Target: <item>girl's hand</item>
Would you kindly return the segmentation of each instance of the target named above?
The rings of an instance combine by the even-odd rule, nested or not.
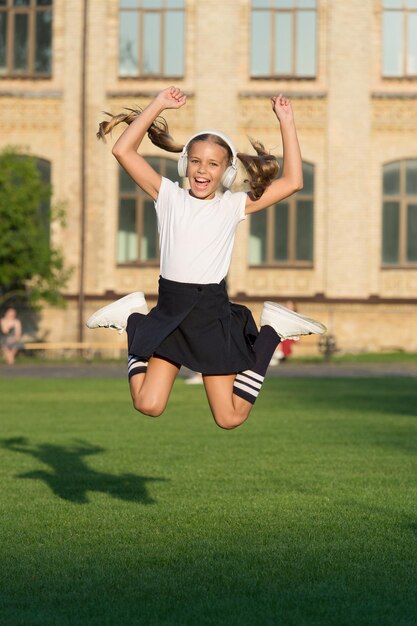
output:
[[[291,105],[290,100],[285,97],[281,94],[277,96],[273,96],[271,99],[272,108],[280,122],[289,121],[293,120],[293,113]]]
[[[183,106],[186,102],[186,95],[178,88],[172,86],[160,92],[156,98],[156,99],[163,108],[164,109],[177,109]]]

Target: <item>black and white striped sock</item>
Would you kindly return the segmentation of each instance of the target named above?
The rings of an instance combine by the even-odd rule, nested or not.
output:
[[[251,370],[246,370],[237,374],[233,387],[233,393],[245,399],[253,404],[257,397],[264,381],[264,377]]]
[[[146,373],[148,364],[148,361],[136,356],[132,354],[128,354],[128,376],[129,380],[135,375],[141,373]]]
[[[271,359],[280,341],[279,337],[273,328],[268,325],[264,325],[261,329],[259,334],[254,344],[254,349],[256,358],[254,367],[250,370],[246,370],[237,374],[233,387],[233,393],[254,405],[262,386]]]

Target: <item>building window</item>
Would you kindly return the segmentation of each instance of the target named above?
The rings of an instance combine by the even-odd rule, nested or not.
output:
[[[49,77],[51,73],[52,51],[52,0],[0,0],[0,76],[27,77]]]
[[[393,162],[383,166],[383,220],[382,245],[382,262],[384,266],[404,266],[417,264],[417,159]]]
[[[119,63],[119,77],[182,77],[184,73],[184,0],[120,0]]]
[[[396,77],[417,76],[417,0],[383,0],[383,77]]]
[[[311,78],[316,76],[316,0],[252,0],[251,31],[251,78],[291,77],[302,78]]]
[[[153,200],[147,194],[141,190],[123,168],[119,169],[119,214],[117,252],[117,260],[119,264],[157,264],[159,260],[159,249],[156,212]],[[146,157],[147,162],[158,172],[171,180],[181,182],[177,168],[177,160],[154,157]]]
[[[304,188],[297,193],[265,210],[250,215],[249,262],[251,266],[268,265],[284,265],[311,266],[313,262],[314,201],[314,168],[311,164],[303,163]]]

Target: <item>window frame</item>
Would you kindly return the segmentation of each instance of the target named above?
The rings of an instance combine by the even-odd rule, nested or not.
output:
[[[274,7],[272,0],[269,0],[269,7],[254,7],[251,0],[250,12],[251,14],[249,42],[250,40],[249,71],[249,78],[254,81],[265,80],[278,80],[282,79],[289,80],[303,80],[312,81],[317,80],[318,66],[318,12],[317,1],[315,7],[301,7],[297,6],[297,0],[292,0],[293,4],[291,8]],[[297,56],[297,21],[299,12],[311,12],[315,14],[315,22],[316,26],[315,35],[315,68],[314,75],[296,74]],[[254,12],[268,11],[270,15],[269,22],[271,44],[270,49],[269,63],[270,71],[266,74],[252,75],[252,17]],[[292,21],[291,64],[291,71],[288,73],[274,71],[276,43],[275,31],[276,15],[280,13],[291,13]]]
[[[161,0],[161,7],[143,7],[142,0],[139,0],[141,6],[133,7],[122,7],[119,1],[119,22],[118,40],[119,44],[118,57],[118,79],[123,81],[128,80],[149,80],[162,79],[182,80],[185,78],[186,64],[186,11],[185,1],[183,7],[170,7],[166,5],[167,0]],[[166,28],[166,16],[167,12],[183,13],[183,42],[182,69],[181,74],[164,73]],[[139,35],[137,52],[138,58],[138,73],[126,75],[121,74],[120,61],[120,49],[121,39],[120,26],[122,13],[129,13],[136,14]],[[161,17],[159,59],[160,57],[160,71],[156,73],[144,73],[144,48],[142,35],[144,31],[144,13],[149,14],[159,14]]]
[[[408,234],[407,211],[408,204],[417,204],[417,195],[406,194],[406,174],[407,162],[417,160],[417,157],[413,158],[390,161],[383,164],[382,169],[382,201],[381,205],[382,215],[381,222],[382,226],[381,231],[381,269],[417,269],[417,261],[407,261],[407,238]],[[398,202],[399,206],[399,230],[398,253],[398,263],[392,263],[384,262],[384,249],[383,245],[384,231],[384,203],[389,202]],[[399,194],[388,194],[384,193],[384,167],[395,164],[399,164]]]
[[[404,80],[417,79],[417,63],[415,73],[408,73],[407,69],[408,63],[408,53],[409,47],[408,36],[409,20],[408,18],[409,14],[413,13],[417,14],[417,7],[407,7],[407,0],[402,0],[402,7],[384,7],[384,0],[381,0],[381,19],[382,23],[381,30],[381,44],[380,48],[381,52],[381,78],[388,81],[397,80]],[[386,13],[401,13],[403,18],[402,35],[402,70],[400,74],[392,75],[388,75],[384,73],[384,18]]]
[[[144,216],[144,209],[145,201],[149,201],[147,194],[138,188],[141,193],[135,192],[124,192],[119,194],[118,226],[117,231],[117,236],[119,235],[121,218],[121,199],[126,199],[135,200],[135,231],[137,239],[137,256],[136,260],[121,261],[118,259],[119,255],[118,241],[116,241],[117,253],[117,267],[138,266],[159,266],[159,240],[156,235],[156,248],[157,254],[155,258],[147,260],[141,260],[141,251]]]
[[[0,13],[6,14],[6,37],[5,48],[6,66],[3,74],[0,68],[0,79],[51,79],[53,74],[52,63],[53,59],[51,54],[51,64],[49,72],[36,72],[35,68],[37,44],[36,35],[36,18],[39,13],[51,12],[51,53],[53,43],[53,0],[47,5],[37,5],[37,0],[29,0],[29,6],[13,6],[13,0],[6,0],[6,6],[0,5]],[[16,71],[15,66],[14,50],[15,32],[15,21],[16,15],[28,15],[28,30],[27,41],[28,45],[27,70],[23,71]]]
[[[307,161],[303,161],[303,165],[311,166],[313,184],[311,193],[300,191],[286,198],[279,203],[276,203],[262,211],[266,211],[266,258],[265,262],[259,263],[251,263],[249,256],[248,261],[248,265],[250,269],[276,268],[301,269],[312,269],[314,265],[315,248],[314,244],[315,222],[315,169],[314,164]],[[311,234],[312,252],[312,260],[296,260],[297,234],[297,203],[301,200],[310,201],[312,204],[312,230]],[[278,260],[274,259],[275,229],[275,222],[276,216],[275,207],[281,204],[288,204],[288,230],[287,234],[288,244],[288,260]],[[249,240],[250,242],[251,224],[249,224]],[[256,213],[249,216],[251,220]],[[250,253],[250,248],[248,248],[248,257]]]
[[[118,211],[116,237],[116,266],[121,268],[132,267],[159,267],[160,263],[160,252],[158,230],[155,231],[156,239],[156,258],[148,260],[141,260],[141,250],[143,229],[144,211],[144,206],[146,201],[153,202],[149,195],[133,182],[135,186],[135,191],[121,191],[121,177],[123,170],[121,165],[118,170]],[[135,231],[137,238],[137,260],[119,261],[118,237],[120,232],[121,212],[121,199],[135,199],[135,223],[136,227]],[[163,177],[167,177],[168,167],[174,164],[177,168],[177,160],[153,155],[146,155],[144,159],[158,160],[158,173]],[[178,175],[178,181],[182,180]],[[125,172],[126,177],[130,175]]]

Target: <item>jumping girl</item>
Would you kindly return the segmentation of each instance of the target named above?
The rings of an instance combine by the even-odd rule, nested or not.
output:
[[[250,311],[246,307],[229,302],[225,282],[231,259],[237,226],[247,215],[271,206],[302,188],[302,163],[290,101],[281,95],[271,98],[272,108],[280,124],[283,147],[283,173],[277,180],[279,166],[276,158],[266,152],[261,142],[251,142],[258,156],[238,153],[230,139],[219,131],[204,131],[192,136],[184,146],[176,144],[170,135],[165,120],[159,117],[165,109],[178,109],[186,104],[186,96],[179,88],[171,87],[164,90],[142,111],[130,109],[130,113],[113,116],[110,121],[101,123],[98,136],[103,138],[117,123],[126,122],[128,126],[113,147],[112,153],[130,176],[155,202],[160,242],[160,273],[158,303],[148,314],[143,292],[135,292],[95,312],[86,323],[89,328],[110,327],[127,330],[129,384],[134,407],[146,415],[159,416],[164,410],[181,365],[202,373],[208,401],[216,423],[220,428],[233,429],[246,420],[260,391],[270,360],[280,340],[288,337],[323,333],[326,329],[322,324],[271,302],[264,302],[259,332]],[[146,133],[154,144],[168,151],[181,153],[178,164],[179,176],[188,177],[190,189],[186,190],[158,174],[137,151]],[[251,192],[229,192],[236,176],[238,158],[246,170]]]

